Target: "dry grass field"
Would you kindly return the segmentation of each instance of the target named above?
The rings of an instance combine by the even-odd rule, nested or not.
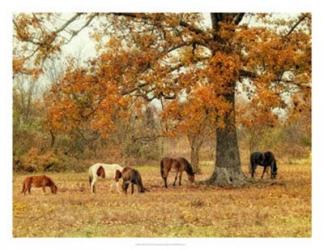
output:
[[[49,174],[60,188],[56,195],[52,195],[48,189],[46,194],[42,193],[41,189],[32,189],[32,194],[24,196],[20,193],[22,181],[26,175],[14,174],[13,185],[13,237],[20,237],[311,237],[311,165],[309,161],[290,164],[279,164],[278,179],[276,183],[269,185],[267,174],[265,181],[259,181],[253,185],[236,189],[230,189],[202,186],[189,186],[185,172],[183,179],[183,186],[170,186],[167,190],[163,188],[158,166],[140,166],[136,168],[141,172],[144,184],[151,191],[143,194],[126,195],[113,192],[109,190],[110,184],[108,180],[100,180],[97,184],[97,193],[93,195],[89,193],[88,178],[87,173],[57,173]],[[205,162],[203,166],[203,174],[197,176],[196,180],[202,180],[209,176],[212,162]],[[261,174],[261,168],[257,168],[257,180]],[[168,180],[170,184],[174,177],[173,173]]]

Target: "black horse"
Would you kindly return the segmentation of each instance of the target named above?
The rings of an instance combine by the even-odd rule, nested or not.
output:
[[[255,171],[257,166],[259,165],[264,167],[263,172],[261,178],[262,179],[266,171],[268,166],[270,166],[271,170],[271,178],[274,179],[276,178],[277,172],[277,167],[275,158],[273,153],[269,151],[263,153],[259,152],[255,152],[251,154],[250,159],[250,163],[251,177],[254,178]]]

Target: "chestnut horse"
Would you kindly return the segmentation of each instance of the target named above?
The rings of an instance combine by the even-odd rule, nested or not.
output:
[[[95,193],[95,184],[97,180],[99,177],[101,178],[113,180],[115,179],[116,172],[117,170],[122,171],[123,167],[117,164],[112,164],[96,163],[89,168],[89,179],[90,189],[91,193]],[[111,189],[114,184],[116,191],[120,192],[119,188],[118,181],[114,181],[111,185]]]
[[[181,157],[179,158],[171,158],[165,157],[161,160],[160,164],[160,168],[161,176],[163,179],[165,188],[167,188],[167,180],[168,174],[172,168],[173,169],[177,172],[176,173],[175,179],[173,185],[174,186],[175,186],[179,173],[179,186],[181,185],[182,173],[184,171],[186,171],[188,178],[188,180],[192,183],[194,182],[195,172],[194,174],[193,169],[191,165],[186,159]]]
[[[25,195],[27,191],[30,195],[31,191],[31,187],[42,187],[44,194],[45,192],[45,187],[50,187],[52,193],[55,194],[57,193],[57,189],[58,189],[53,180],[45,175],[41,175],[43,176],[31,176],[27,177],[24,179],[21,193],[25,193],[23,194]]]
[[[143,185],[142,179],[140,173],[136,170],[132,168],[128,167],[125,167],[122,171],[116,170],[115,180],[118,182],[121,177],[123,180],[122,188],[125,194],[127,194],[127,190],[130,183],[131,185],[131,194],[135,193],[134,192],[134,185],[137,185],[138,191],[140,193],[144,193],[145,191],[149,191]]]

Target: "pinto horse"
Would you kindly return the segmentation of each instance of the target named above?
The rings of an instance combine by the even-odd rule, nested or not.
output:
[[[102,178],[106,179],[115,180],[114,183],[111,184],[111,189],[114,184],[116,191],[120,192],[118,183],[115,179],[116,172],[117,170],[122,171],[123,169],[124,168],[117,164],[111,164],[97,163],[89,167],[89,179],[90,189],[91,193],[95,193],[95,184],[98,178]]]
[[[270,166],[271,170],[271,179],[275,179],[277,174],[277,167],[275,158],[273,153],[269,151],[268,151],[263,153],[259,152],[255,152],[251,154],[250,159],[250,163],[251,177],[254,178],[255,171],[257,166],[259,165],[264,167],[263,172],[261,178],[262,180],[268,166]]]
[[[194,182],[195,172],[194,174],[193,169],[190,163],[184,158],[171,158],[165,157],[161,160],[160,164],[160,168],[161,176],[163,179],[165,188],[167,188],[167,178],[169,173],[171,169],[174,169],[176,172],[175,180],[174,181],[173,186],[175,186],[179,173],[179,186],[181,185],[182,173],[184,171],[186,171],[188,178],[188,180],[192,183]]]

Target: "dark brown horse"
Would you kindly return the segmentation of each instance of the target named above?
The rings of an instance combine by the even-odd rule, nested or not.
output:
[[[134,185],[137,185],[139,194],[140,193],[145,193],[143,192],[148,191],[143,185],[142,179],[140,173],[136,170],[132,168],[128,167],[126,167],[121,170],[116,170],[115,179],[116,182],[118,182],[121,177],[123,179],[122,188],[125,194],[127,194],[127,190],[130,183],[131,185],[131,194],[135,193],[134,192]]]
[[[171,169],[174,169],[176,172],[175,180],[174,181],[173,186],[175,186],[179,173],[179,186],[181,185],[182,173],[184,171],[186,171],[188,178],[188,179],[191,183],[194,182],[194,178],[195,174],[191,165],[186,159],[181,157],[179,158],[171,158],[165,157],[161,160],[160,165],[161,176],[163,179],[165,188],[167,188],[167,178],[169,173]]]
[[[262,179],[268,167],[270,166],[271,172],[271,179],[275,179],[277,174],[278,169],[277,166],[275,157],[273,153],[269,151],[263,153],[259,152],[255,152],[251,154],[250,159],[250,167],[251,177],[254,178],[254,176],[257,166],[259,165],[264,167],[263,172],[261,178]]]

